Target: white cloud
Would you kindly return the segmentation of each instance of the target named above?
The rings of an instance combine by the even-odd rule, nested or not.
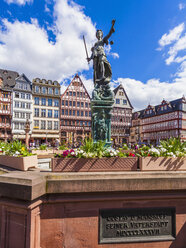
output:
[[[115,52],[111,52],[111,45],[109,44],[107,45],[105,45],[104,48],[106,55],[112,56],[114,59],[119,58],[119,54]]]
[[[180,36],[184,29],[184,23],[181,23],[181,24],[175,27],[174,29],[170,30],[168,34],[167,33],[163,35],[159,41],[160,48],[159,49],[159,50],[163,48],[161,47],[163,47],[170,44],[175,41],[179,39]]]
[[[184,22],[176,27],[174,29],[170,30],[168,34],[164,34],[160,40],[159,39],[159,44],[163,47],[169,45],[168,52],[163,54],[166,64],[169,65],[174,62],[178,63],[180,64],[177,72],[173,75],[173,79],[171,83],[166,82],[162,82],[158,79],[151,79],[144,83],[143,82],[128,78],[118,78],[114,83],[115,85],[121,83],[124,87],[129,98],[135,110],[144,109],[148,104],[155,105],[160,104],[163,99],[165,99],[169,101],[180,98],[184,95],[186,95],[186,55],[183,54],[186,50],[186,36],[183,32],[184,28]],[[179,52],[182,52],[182,56],[177,56]]]
[[[185,56],[181,58],[176,58],[176,57],[178,53],[178,52],[186,50],[186,33],[185,35],[179,38],[175,44],[171,47],[170,48],[168,52],[169,57],[166,60],[166,64],[168,65],[172,63],[173,62],[178,62],[178,63],[184,59],[185,57]]]
[[[185,8],[186,6],[186,4],[182,3],[181,2],[178,6],[179,10],[181,10]]]
[[[110,53],[110,54],[114,59],[119,58],[119,54],[117,53]]]
[[[12,3],[20,5],[25,5],[27,2],[29,4],[33,2],[33,0],[5,0],[8,4],[12,4]]]
[[[140,110],[146,108],[148,104],[155,105],[160,104],[163,99],[165,99],[169,101],[175,99],[180,98],[185,94],[186,96],[186,81],[180,80],[179,82],[178,80],[172,83],[162,82],[159,81],[159,79],[151,79],[144,83],[143,82],[128,78],[118,78],[115,82],[114,80],[115,87],[117,83],[118,84],[122,84],[133,106],[135,111]]]
[[[84,33],[87,43],[87,47],[89,51],[95,38],[95,27],[91,21],[91,19],[84,14],[82,8],[78,5],[66,0],[56,0],[54,10],[55,20],[51,30],[55,30],[56,42],[50,42],[46,30],[40,27],[36,19],[32,19],[31,23],[16,21],[12,23],[5,19],[3,19],[3,27],[0,27],[0,67],[18,71],[19,73],[23,72],[31,79],[34,77],[39,77],[56,80],[60,81],[74,74],[78,71],[81,71],[88,68],[82,36]]]
[[[165,60],[165,64],[169,65],[173,63],[177,63],[179,66],[177,71],[173,76],[173,81],[171,84],[167,84],[167,88],[162,88],[161,84],[160,89],[162,89],[162,92],[166,94],[168,99],[169,97],[172,99],[171,95],[175,97],[173,98],[180,97],[184,94],[185,96],[186,94],[186,33],[183,33],[184,28],[184,24],[182,23],[169,32],[170,35],[172,31],[172,35],[169,36],[167,40],[165,39],[164,38],[164,43],[165,45],[169,45],[167,54],[164,54]],[[174,39],[175,43],[173,45],[172,43]],[[166,37],[166,34],[162,36],[162,37]],[[160,90],[159,95],[160,96],[161,96],[161,92]]]

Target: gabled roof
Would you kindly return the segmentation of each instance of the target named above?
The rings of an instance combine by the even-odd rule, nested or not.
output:
[[[17,81],[26,81],[30,83],[31,85],[31,81],[26,77],[24,73],[22,74],[15,79]]]
[[[181,110],[181,108],[180,104],[183,102],[185,102],[186,103],[185,97],[183,95],[183,97],[169,102],[164,100],[161,103],[161,104],[155,106],[151,106],[152,110],[153,110],[152,113],[147,114],[146,111],[146,110],[150,109],[148,104],[148,107],[144,109],[139,111],[140,113],[139,117],[141,118],[145,118],[154,116],[164,114],[175,111]],[[167,105],[167,109],[161,109],[161,106],[164,106]]]
[[[19,76],[18,72],[8,70],[2,69],[0,69],[0,78],[4,79],[3,80],[3,87],[6,88],[11,88],[15,86],[15,79]]]
[[[87,90],[86,89],[86,88],[83,83],[81,79],[78,74],[76,74],[68,86],[65,91],[61,96],[62,97],[67,94],[65,93],[69,91],[70,86],[72,86],[74,82],[78,82],[76,81],[80,82],[81,86],[83,87],[89,98],[90,100],[90,96]]]
[[[133,109],[133,107],[128,97],[124,88],[122,84],[120,84],[120,85],[116,87],[113,91],[115,95],[116,95],[119,90],[122,89],[123,90],[126,97],[128,101],[131,108]]]

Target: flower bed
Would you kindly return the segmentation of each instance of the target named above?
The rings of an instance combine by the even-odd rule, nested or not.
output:
[[[128,148],[125,146],[117,150],[110,147],[105,146],[104,142],[99,142],[94,144],[92,140],[86,141],[82,147],[74,150],[73,149],[64,151],[60,154],[55,154],[55,157],[52,161],[52,171],[61,171],[65,172],[74,171],[124,171],[137,170],[138,159],[139,159],[140,169],[141,171],[150,170],[186,170],[186,157],[185,159],[186,151],[186,143],[181,143],[179,139],[171,139],[167,141],[162,141],[160,146],[156,147],[143,145],[143,147],[135,146],[134,150],[124,150]]]
[[[109,147],[105,146],[104,142],[93,143],[93,140],[87,140],[81,148],[68,150],[65,151],[61,154],[55,154],[56,158],[52,159],[52,171],[59,172],[59,171],[66,172],[72,172],[83,171],[81,172],[90,171],[94,172],[99,171],[126,171],[137,170],[137,166],[138,158],[132,153],[125,153],[121,152]]]
[[[0,145],[0,150],[1,154],[0,159],[0,164],[3,165],[20,170],[28,170],[28,168],[35,167],[37,167],[38,162],[37,157],[38,156],[34,155],[27,150],[26,146],[19,141],[14,141],[10,143],[1,142]]]
[[[52,171],[57,172],[92,172],[111,171],[133,171],[137,170],[137,164],[138,158],[136,157],[119,158],[119,157],[106,157],[102,158],[53,158],[52,161]]]

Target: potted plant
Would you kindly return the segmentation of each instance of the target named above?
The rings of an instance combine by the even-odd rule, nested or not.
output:
[[[0,143],[0,149],[1,153],[0,160],[0,164],[3,165],[20,170],[26,171],[28,168],[33,167],[37,167],[38,162],[37,160],[37,156],[30,153],[24,144],[23,145],[21,141],[14,141],[10,143],[6,143],[4,142]]]
[[[59,172],[77,172],[79,171],[84,172],[111,171],[126,171],[137,170],[137,162],[138,158],[134,154],[130,153],[122,153],[122,152],[109,147],[106,147],[104,142],[100,141],[94,144],[92,139],[88,139],[90,140],[85,140],[84,145],[77,149],[66,150],[61,154],[56,154],[52,161],[52,171]]]
[[[139,156],[139,162],[140,170],[142,171],[173,170],[173,171],[180,170],[186,170],[186,142],[182,143],[179,139],[173,138],[170,139],[165,141],[160,141],[160,145],[158,147],[154,148],[155,147],[142,146],[138,151],[137,156]]]

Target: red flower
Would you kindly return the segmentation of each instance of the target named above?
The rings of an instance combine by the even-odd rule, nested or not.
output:
[[[129,156],[135,157],[135,154],[131,153],[129,153]]]

